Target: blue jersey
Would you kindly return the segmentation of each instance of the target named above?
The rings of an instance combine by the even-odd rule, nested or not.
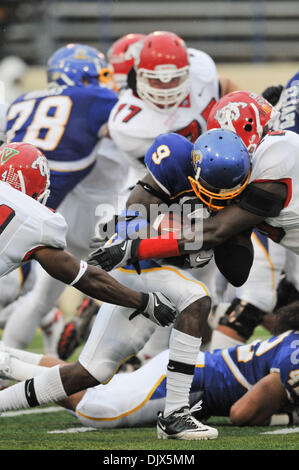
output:
[[[20,96],[10,107],[7,114],[7,136],[12,141],[26,141],[36,146],[45,154],[48,159],[51,171],[51,193],[47,203],[49,207],[56,209],[69,191],[90,172],[95,162],[96,156],[95,147],[99,139],[99,132],[107,122],[111,110],[117,101],[117,96],[113,91],[100,87],[56,86],[44,90],[31,92]]]
[[[148,150],[145,156],[145,164],[155,180],[161,188],[168,196],[173,203],[177,202],[185,196],[195,196],[190,184],[188,177],[194,174],[191,155],[192,155],[193,145],[189,140],[178,134],[171,133],[167,134],[162,134],[157,137],[154,142]]]
[[[265,341],[257,340],[252,343],[223,350],[201,353],[199,355],[191,390],[190,401],[198,400],[198,393],[202,391],[203,408],[201,412],[201,419],[211,416],[228,416],[232,405],[246,393],[256,383],[271,372],[276,372],[280,374],[280,379],[285,388],[291,402],[295,405],[299,406],[299,331],[290,330],[282,334]],[[151,400],[159,399],[166,396],[166,377],[157,387],[152,395]]]
[[[289,81],[286,86],[282,93],[281,97],[280,116],[280,123],[279,128],[285,130],[290,130],[294,132],[299,133],[299,72],[297,72]]]

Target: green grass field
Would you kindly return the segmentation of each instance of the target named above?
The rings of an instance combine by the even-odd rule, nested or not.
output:
[[[0,450],[71,450],[75,451],[92,450],[102,451],[106,456],[108,450],[115,451],[156,451],[161,453],[177,451],[243,450],[266,450],[270,451],[283,450],[299,450],[299,427],[246,427],[240,428],[232,426],[227,418],[211,418],[208,423],[218,428],[219,434],[218,439],[213,441],[193,441],[157,440],[155,427],[128,429],[102,430],[91,430],[82,426],[73,415],[62,409],[58,411],[56,406],[28,410],[28,414],[13,416],[2,415],[0,423],[1,429]],[[28,349],[37,352],[42,351],[42,342],[41,337],[38,333]],[[268,336],[265,330],[258,328],[254,337],[264,338]],[[275,434],[266,434],[270,432]]]

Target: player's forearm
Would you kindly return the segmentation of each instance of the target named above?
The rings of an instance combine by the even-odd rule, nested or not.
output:
[[[75,287],[85,294],[101,301],[138,309],[142,307],[142,294],[124,286],[118,282],[106,272],[98,268],[91,266],[90,265],[84,275],[74,286]]]
[[[141,293],[135,291],[125,287],[119,283],[107,273],[99,268],[92,266],[87,266],[87,263],[81,262],[65,250],[61,250],[45,247],[34,254],[36,259],[47,272],[51,276],[67,284],[72,285],[87,295],[101,301],[138,309],[143,306],[144,299]]]

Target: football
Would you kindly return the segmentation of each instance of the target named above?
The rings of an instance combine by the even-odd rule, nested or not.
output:
[[[167,238],[172,234],[171,238],[174,237],[174,233],[178,239],[181,235],[183,225],[182,218],[182,214],[177,212],[170,212],[168,213],[159,214],[154,222],[153,227],[161,236]]]

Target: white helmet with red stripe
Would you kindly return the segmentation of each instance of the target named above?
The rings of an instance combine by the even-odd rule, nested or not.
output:
[[[160,111],[167,111],[171,108],[178,106],[190,92],[190,67],[187,49],[183,40],[173,32],[157,31],[150,34],[143,40],[137,43],[135,49],[135,58],[136,84],[138,96],[152,105]]]

